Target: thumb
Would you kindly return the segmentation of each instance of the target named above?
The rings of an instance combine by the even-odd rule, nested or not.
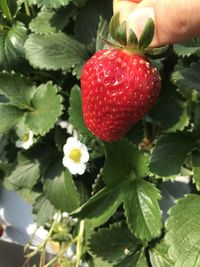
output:
[[[151,46],[159,46],[164,45],[170,43],[174,43],[184,41],[190,39],[194,37],[200,36],[200,18],[199,14],[200,10],[200,0],[144,0],[138,4],[134,4],[134,8],[130,9],[130,12],[126,19],[128,28],[132,28],[135,32],[138,38],[140,36],[148,19],[151,18],[155,21],[155,34]],[[129,0],[127,1],[121,0],[121,4],[127,2],[134,2]]]

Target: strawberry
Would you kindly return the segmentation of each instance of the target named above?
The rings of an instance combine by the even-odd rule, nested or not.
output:
[[[131,127],[137,122],[149,111],[156,101],[159,95],[161,87],[161,80],[160,75],[156,68],[151,65],[148,57],[160,57],[168,52],[169,46],[162,47],[151,49],[149,46],[153,39],[155,29],[153,20],[149,19],[139,39],[139,41],[132,29],[127,29],[127,25],[125,21],[120,24],[120,17],[118,12],[111,19],[109,28],[110,34],[116,43],[107,42],[111,47],[97,52],[91,57],[85,65],[82,72],[81,79],[82,108],[84,121],[88,128],[96,137],[109,142],[116,141],[124,136]]]
[[[160,76],[157,70],[152,66],[146,57],[138,53],[131,53],[123,49],[117,48],[110,48],[96,52],[86,64],[83,69],[81,80],[82,96],[82,107],[84,120],[87,126],[92,133],[99,138],[105,141],[116,141],[126,134],[129,129],[147,113],[155,102],[160,92],[161,82]]]

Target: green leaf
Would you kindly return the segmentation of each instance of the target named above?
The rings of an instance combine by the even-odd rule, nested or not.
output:
[[[36,134],[44,135],[46,133],[52,128],[58,119],[62,112],[62,103],[61,105],[62,100],[61,96],[57,94],[57,87],[50,82],[46,83],[48,84],[43,84],[38,87],[32,99],[32,110],[26,112],[25,123],[29,129],[30,129]]]
[[[195,104],[193,111],[194,115],[194,129],[197,134],[200,132],[200,106],[198,102],[196,106]]]
[[[58,149],[62,154],[63,152],[63,147],[66,143],[66,129],[62,129],[62,128],[58,126],[58,127],[55,128],[55,144]]]
[[[54,207],[47,198],[43,195],[42,195],[38,197],[33,205],[33,213],[34,213],[36,217],[36,221],[38,226],[42,226],[46,223],[52,219],[55,212],[55,208]]]
[[[177,89],[170,81],[166,80],[168,81],[164,81],[162,90],[159,99],[150,112],[150,115],[165,131],[170,132],[175,132],[178,130],[182,130],[187,126],[188,126],[190,119],[188,112],[188,107],[187,102],[183,102],[181,98],[180,99],[180,95],[177,91]]]
[[[32,189],[35,184],[36,184],[40,177],[40,163],[36,159],[32,159],[32,160],[25,157],[20,153],[18,154],[18,158],[14,168],[9,176],[5,178],[7,183],[9,182],[15,189],[16,190],[23,188],[27,188]]]
[[[106,262],[107,261],[104,261],[101,259],[97,257],[94,257],[93,260],[93,265],[90,266],[93,267],[112,267],[112,265],[111,264]]]
[[[148,173],[148,159],[146,154],[142,151],[138,151],[136,147],[131,143],[127,139],[114,143],[110,144],[106,144],[106,159],[104,169],[104,181],[108,184],[116,184],[127,179],[131,177],[139,178],[140,177],[145,177]]]
[[[183,130],[189,123],[189,116],[187,111],[187,107],[185,103],[186,102],[183,102],[179,101],[177,96],[176,96],[172,99],[165,99],[158,101],[151,111],[150,114],[153,118],[157,122],[166,130],[169,132],[174,132],[178,130]]]
[[[96,45],[96,44],[101,37],[99,36],[99,32],[101,28],[101,22],[106,23],[106,19],[108,22],[110,18],[112,13],[112,1],[102,0],[93,0],[88,3],[84,8],[82,8],[77,17],[74,28],[75,34],[78,40],[86,45],[92,53],[95,53],[95,48],[99,49]],[[103,38],[107,37],[104,34]]]
[[[106,261],[111,262],[117,262],[123,260],[127,255],[126,256],[126,251],[130,252],[135,252],[141,245],[139,241],[133,236],[127,227],[128,226],[122,225],[113,225],[109,228],[103,228],[101,229],[97,232],[93,233],[88,243],[89,252],[94,256],[96,256],[101,258]]]
[[[96,43],[96,51],[104,49],[105,44],[105,40],[104,42],[103,38],[107,38],[108,34],[108,21],[102,17],[100,17],[99,20],[97,32]]]
[[[174,72],[172,76],[172,81],[173,79],[174,83],[181,87],[186,88],[200,90],[200,75],[199,77],[200,69],[200,64],[199,62],[197,63],[193,63],[188,67],[184,68]]]
[[[187,108],[186,103],[181,102],[179,103],[182,109],[182,113],[180,117],[179,121],[170,128],[166,131],[168,132],[171,132],[182,131],[188,126],[190,122],[190,118],[188,110],[188,106]]]
[[[75,85],[71,90],[70,99],[69,97],[70,106],[68,111],[70,119],[69,117],[69,120],[70,122],[78,132],[88,135],[89,134],[91,135],[89,131],[84,122],[82,111],[82,104],[80,88],[78,85]]]
[[[0,133],[5,132],[6,132],[12,128],[16,126],[17,123],[23,118],[24,112],[23,112],[17,108],[8,104],[0,104],[0,115],[1,119],[0,128]]]
[[[159,243],[161,244],[155,245],[157,246],[150,250],[149,249],[150,259],[151,263],[153,267],[174,267],[174,264],[170,258],[169,259],[168,252],[168,246],[163,242]]]
[[[138,144],[139,143],[143,140],[144,136],[144,134],[143,125],[141,121],[137,122],[139,123],[134,124],[132,128],[129,131],[126,136],[127,139],[134,144]]]
[[[32,19],[29,25],[30,30],[35,33],[47,35],[53,33],[57,33],[63,30],[63,29],[68,23],[70,19],[70,18],[73,14],[74,13],[72,9],[62,9],[58,11],[53,10],[44,8],[38,14],[36,18]]]
[[[10,101],[11,104],[21,109],[29,109],[31,106],[31,100],[35,92],[36,88],[31,85],[30,81],[16,74],[2,73],[0,73],[0,93],[4,94]]]
[[[133,253],[127,256],[125,259],[118,263],[113,266],[114,267],[126,267],[124,266],[129,267],[148,267],[147,259],[146,258],[144,254],[143,249],[142,251],[138,251],[135,253]]]
[[[72,213],[72,216],[77,217],[80,219],[88,219],[90,223],[93,227],[96,227],[100,225],[105,223],[116,211],[122,202],[122,196],[123,192],[121,192],[121,189],[122,185],[120,185],[113,188],[108,188],[106,187],[101,190],[93,196],[85,203],[79,208]]]
[[[7,69],[12,69],[13,65],[14,66],[21,61],[24,56],[24,45],[25,41],[27,38],[27,30],[24,25],[20,22],[18,22],[12,26],[13,27],[8,30],[4,30],[0,32],[0,67]]]
[[[65,71],[69,71],[70,69],[80,65],[83,66],[86,61],[88,57],[85,47],[79,42],[73,38],[63,33],[53,33],[49,35],[31,34],[27,40],[25,44],[25,49],[26,57],[29,61],[32,66],[36,68],[50,70],[59,70],[61,69]]]
[[[18,189],[17,192],[24,201],[32,205],[33,205],[33,204],[38,197],[39,197],[41,193],[40,193],[35,190],[27,188],[20,188],[22,189]],[[15,188],[11,190],[16,190],[16,188]]]
[[[55,164],[48,168],[49,169],[45,176],[48,177],[44,185],[44,191],[46,196],[54,206],[57,209],[62,211],[71,212],[80,206],[80,196],[76,188],[71,175],[70,174],[67,170],[63,171],[59,163],[57,167]]]
[[[153,150],[150,162],[150,170],[154,173],[161,176],[168,176],[175,175],[179,173],[182,166],[188,153],[192,151],[195,147],[196,141],[192,134],[191,133],[183,132],[178,132],[176,133],[172,133],[165,135],[161,136],[158,140]]]
[[[159,206],[157,201],[160,197],[159,193],[154,186],[149,183],[142,180],[138,180],[134,181],[128,181],[122,182],[117,185],[109,187],[107,186],[105,187],[93,196],[85,203],[79,208],[72,213],[72,215],[81,219],[87,219],[94,228],[105,223],[116,211],[123,201],[124,203],[125,211],[125,215],[127,219],[130,230],[138,237],[143,240],[150,240],[155,237],[159,237],[161,226],[161,218]]]
[[[191,193],[191,189],[192,189],[189,182],[189,177],[183,177],[182,180],[183,181],[176,179],[176,175],[175,177],[171,177],[171,180],[169,177],[169,180],[160,182],[158,187],[161,193],[162,197],[162,198],[159,202],[160,208],[162,212],[162,218],[165,222],[169,215],[168,212],[170,208],[174,205],[177,200],[178,199],[189,193]]]
[[[167,232],[165,238],[166,242],[169,247],[168,254],[173,261],[174,262],[173,267],[188,267],[186,266],[194,267],[198,267],[200,264],[200,234],[199,236],[200,228],[200,223],[199,225],[200,217],[200,196],[198,195],[191,194],[179,200],[175,206],[171,209],[169,218],[167,221],[166,226]]]
[[[140,49],[144,49],[148,47],[151,43],[153,39],[154,33],[155,28],[153,19],[149,18],[141,35],[139,41],[138,46]]]
[[[69,4],[71,0],[55,0],[51,1],[47,0],[32,0],[30,1],[34,4],[37,4],[39,6],[44,6],[48,8],[60,8],[61,6],[65,6]]]
[[[196,38],[196,39],[189,40],[189,41],[178,44],[174,44],[174,50],[177,55],[183,57],[190,57],[191,55],[195,55],[199,56],[200,54],[200,38]]]
[[[161,232],[162,223],[161,222],[161,214],[158,202],[158,199],[160,199],[160,195],[158,190],[150,183],[143,180],[136,180],[128,184],[128,188],[124,196],[124,202],[125,214],[130,229],[134,235],[142,240],[146,240],[149,241],[154,238],[159,236]]]
[[[192,162],[193,170],[194,174],[192,178],[198,190],[200,190],[200,152],[198,151],[194,151],[192,154]]]

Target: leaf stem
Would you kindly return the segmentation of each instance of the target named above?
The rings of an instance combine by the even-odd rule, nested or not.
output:
[[[79,233],[77,237],[77,241],[76,254],[77,258],[76,263],[76,267],[79,267],[80,261],[81,260],[82,248],[84,236],[85,222],[84,220],[81,220],[80,223]]]
[[[78,242],[76,241],[78,240],[76,236],[73,240],[72,238],[72,241],[69,243],[61,250],[60,251],[56,256],[57,257],[55,257],[51,260],[45,265],[42,267],[48,267],[52,265],[54,263],[65,253],[68,247],[69,247],[76,242]]]
[[[46,247],[46,245],[48,242],[51,236],[55,226],[57,222],[58,217],[60,214],[58,213],[52,225],[51,226],[51,227],[46,238],[42,243],[41,245],[36,248],[38,249],[36,249],[32,252],[26,255],[27,258],[30,258],[34,256],[42,249]]]
[[[8,3],[8,1],[6,0],[1,0],[0,3],[0,10],[1,8],[3,12],[7,19],[11,22],[12,22],[13,18],[12,17]]]
[[[30,17],[31,15],[30,11],[29,6],[28,0],[24,0],[24,4],[26,15]]]

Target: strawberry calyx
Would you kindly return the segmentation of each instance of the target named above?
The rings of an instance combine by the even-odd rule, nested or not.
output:
[[[109,26],[109,31],[112,38],[115,42],[115,43],[110,42],[106,42],[110,45],[116,47],[122,48],[126,50],[130,53],[137,53],[145,55],[152,59],[165,57],[171,50],[171,46],[170,45],[166,45],[161,47],[151,48],[149,46],[151,43],[153,39],[155,30],[155,27],[153,19],[149,18],[147,22],[139,39],[139,41],[136,35],[132,29],[127,30],[127,25],[126,21],[120,22],[119,16],[119,12],[115,14],[112,16]]]

